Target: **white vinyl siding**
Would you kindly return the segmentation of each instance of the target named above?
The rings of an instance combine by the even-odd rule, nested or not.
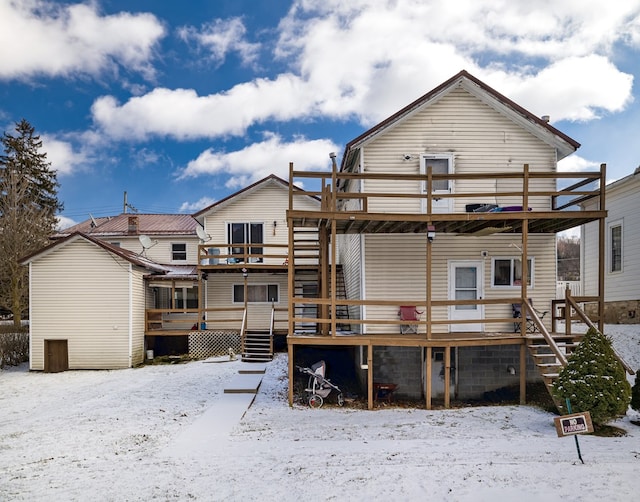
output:
[[[197,248],[199,241],[196,236],[190,237],[182,236],[178,238],[174,237],[152,237],[152,240],[155,244],[150,248],[144,251],[144,256],[160,264],[168,264],[172,263],[172,244],[177,243],[186,243],[187,249],[187,260],[179,262],[177,264],[190,264],[195,265],[197,262]],[[119,240],[121,248],[126,249],[138,254],[143,254],[143,248],[139,241],[137,236],[123,237]]]
[[[398,300],[405,304],[425,298],[426,290],[426,235],[365,235],[365,260],[366,288],[365,297],[370,300]],[[520,292],[511,288],[491,288],[492,282],[490,260],[492,256],[502,256],[513,251],[512,243],[518,243],[520,236],[497,235],[486,237],[470,237],[437,235],[433,245],[432,300],[444,300],[448,299],[448,261],[480,260],[485,250],[484,283],[485,298],[490,299],[519,297]],[[528,295],[539,310],[550,310],[549,298],[554,298],[556,281],[555,235],[537,234],[529,236],[529,255],[535,262],[535,288],[528,289]],[[398,307],[368,307],[367,314],[368,319],[393,319]],[[502,305],[486,305],[485,316],[497,318],[512,316],[509,302]],[[447,307],[433,307],[433,320],[448,319]],[[367,326],[368,333],[382,333],[390,330],[389,325]],[[512,331],[512,323],[494,325],[487,329]],[[433,327],[434,332],[448,332],[448,325],[437,325]]]
[[[263,254],[280,255],[272,258],[265,258],[264,263],[282,265],[286,251],[286,247],[269,247],[269,244],[288,245],[288,231],[286,217],[286,212],[288,208],[288,188],[276,182],[271,182],[244,193],[239,194],[236,198],[206,216],[204,224],[205,230],[210,236],[209,242],[217,244],[228,244],[228,224],[248,222],[263,224]],[[297,208],[315,210],[319,209],[319,204],[307,197],[298,197],[294,199]],[[220,253],[225,253],[227,249],[223,249]]]
[[[363,257],[361,251],[361,244],[363,237],[356,234],[347,234],[338,236],[337,249],[338,257],[337,262],[343,265],[343,271],[345,286],[345,290],[347,299],[358,299],[362,298],[362,269]],[[352,319],[361,319],[362,315],[360,306],[349,306],[349,317]],[[360,325],[354,324],[352,330],[358,332],[362,329]]]
[[[144,300],[141,283],[142,274],[136,273],[132,279],[136,291],[130,295],[130,264],[93,244],[79,238],[40,257],[31,264],[31,279],[32,317],[30,321],[32,342],[31,370],[44,370],[44,339],[68,339],[69,369],[108,369],[129,367],[138,360],[142,350],[142,339],[141,320],[133,328],[130,323],[132,316],[144,319],[143,306]],[[130,340],[135,346],[136,359],[130,362],[129,353]],[[133,313],[130,309],[130,297],[134,301]]]
[[[243,304],[233,303],[233,296],[234,286],[243,284],[242,272],[238,271],[238,273],[210,274],[206,284],[207,290],[207,302],[210,307],[221,308],[241,308],[237,311],[219,312],[208,312],[207,317],[208,322],[218,319],[233,319],[233,321],[215,323],[215,329],[240,329],[242,317],[241,309]],[[276,308],[286,307],[286,300],[288,293],[287,274],[268,275],[250,272],[247,281],[249,285],[278,285],[280,301],[275,303]],[[270,324],[272,302],[265,303],[249,303],[248,308],[248,325],[250,329],[266,329]]]
[[[640,219],[634,216],[640,212],[640,175],[631,175],[627,178],[606,186],[606,208],[608,215],[606,220],[605,241],[605,301],[609,302],[640,299],[640,255],[637,251],[640,247]],[[593,222],[582,227],[581,251],[583,255],[582,274],[585,294],[590,296],[598,293],[598,222]],[[616,224],[622,224],[622,272],[611,272],[611,240],[610,227]],[[596,207],[592,204],[585,209],[593,209]]]
[[[453,157],[455,173],[483,172],[488,173],[521,172],[524,164],[529,164],[531,171],[554,172],[556,163],[555,150],[505,117],[462,89],[457,89],[431,105],[410,116],[363,147],[362,165],[364,172],[379,173],[418,174],[420,170],[420,156],[424,154],[441,154],[448,151]],[[523,204],[520,198],[493,195],[493,193],[522,190],[522,180],[498,180],[487,175],[486,179],[455,182],[455,193],[486,192],[486,197],[468,200],[463,198],[454,199],[454,212],[464,212],[467,203],[489,203],[504,206]],[[420,201],[409,199],[379,198],[369,200],[369,210],[373,212],[399,212],[420,213]],[[368,192],[385,192],[420,193],[420,185],[418,181],[391,182],[387,180],[368,180],[362,190]],[[555,190],[555,180],[530,180],[529,190]],[[550,197],[531,197],[528,204],[535,210],[548,210],[550,206]],[[410,160],[404,160],[404,154],[411,154]]]

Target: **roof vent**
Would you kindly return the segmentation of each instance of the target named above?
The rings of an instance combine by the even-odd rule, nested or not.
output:
[[[541,120],[545,122],[545,123],[549,123],[550,119],[550,116],[548,115],[543,115],[542,117],[541,115]]]

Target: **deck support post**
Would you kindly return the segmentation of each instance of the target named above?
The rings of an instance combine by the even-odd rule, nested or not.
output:
[[[598,278],[598,330],[603,334],[604,326],[604,310],[605,284],[605,260],[606,222],[604,217],[599,217],[599,223]],[[602,211],[606,210],[606,164],[601,164],[600,193],[599,209]]]
[[[288,342],[288,383],[289,381],[288,390],[288,396],[289,406],[292,407],[293,403],[294,396],[293,391],[294,386],[293,382],[294,378],[293,379],[294,373],[293,374],[294,366],[294,344]]]
[[[367,364],[368,368],[367,373],[367,395],[368,409],[371,410],[373,409],[374,400],[373,389],[374,378],[373,357],[373,347],[370,343],[367,347]]]
[[[427,345],[426,350],[425,381],[425,406],[427,410],[432,410],[432,377],[431,379],[432,371],[432,347]]]
[[[520,382],[520,387],[519,391],[520,397],[520,404],[522,405],[526,404],[526,392],[527,370],[527,347],[525,343],[520,346],[520,359],[519,364]]]
[[[445,348],[444,359],[445,357],[444,368],[445,371],[444,376],[444,407],[448,409],[450,406],[450,387],[451,359],[451,347],[447,345]]]

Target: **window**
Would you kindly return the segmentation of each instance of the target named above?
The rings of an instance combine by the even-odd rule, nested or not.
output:
[[[420,174],[426,175],[428,171],[428,167],[431,167],[432,174],[437,175],[445,175],[453,172],[453,155],[449,154],[423,154],[420,159]],[[453,181],[449,179],[435,180],[432,183],[432,192],[433,196],[432,203],[432,211],[438,213],[451,212],[453,199],[448,197],[439,197],[437,195],[453,193]],[[421,182],[421,189],[422,193],[426,193],[427,187],[427,180]],[[422,211],[426,213],[426,199],[422,199]]]
[[[521,286],[522,278],[522,262],[520,258],[494,258],[492,261],[492,287],[517,287]],[[527,285],[532,286],[532,282],[534,262],[532,258],[527,259],[528,265]]]
[[[172,261],[187,261],[187,247],[186,243],[172,243]]]
[[[622,272],[622,223],[620,222],[609,225],[609,244],[610,242],[609,270],[611,273]]]
[[[279,288],[277,284],[255,284],[251,285],[247,285],[247,289],[248,303],[270,303],[272,302],[279,303]],[[244,284],[235,284],[233,287],[233,303],[244,303]]]
[[[116,241],[112,242],[109,242],[109,244],[115,247],[121,247],[121,243]]]
[[[245,254],[254,255],[259,255],[263,253],[263,247],[245,247],[244,244],[263,244],[263,223],[230,223],[227,230],[228,234],[228,242],[231,246],[230,254],[239,255],[238,260],[243,262]],[[261,262],[263,258],[250,258],[254,262]],[[238,244],[242,246],[232,246]]]
[[[185,287],[183,288],[176,288],[174,291],[174,308],[179,309],[185,308],[188,309],[193,309],[198,308],[198,287]]]

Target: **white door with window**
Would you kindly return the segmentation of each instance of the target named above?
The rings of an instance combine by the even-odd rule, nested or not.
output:
[[[483,261],[449,261],[449,300],[478,300],[483,298]],[[451,305],[449,308],[449,320],[462,320],[466,321],[475,320],[481,320],[484,316],[484,305]],[[483,330],[483,325],[481,322],[475,323],[454,323],[450,324],[450,332],[478,332]]]
[[[453,181],[449,179],[446,180],[434,180],[431,187],[432,197],[432,213],[450,213],[453,209],[453,198],[447,197],[442,197],[442,195],[453,193]],[[428,171],[428,167],[431,167],[432,174],[449,174],[453,173],[453,155],[447,154],[423,154],[420,160],[420,174],[425,175]],[[426,194],[428,189],[427,185],[427,181],[421,181],[421,193]],[[427,200],[425,197],[422,201],[422,212],[427,213]]]

